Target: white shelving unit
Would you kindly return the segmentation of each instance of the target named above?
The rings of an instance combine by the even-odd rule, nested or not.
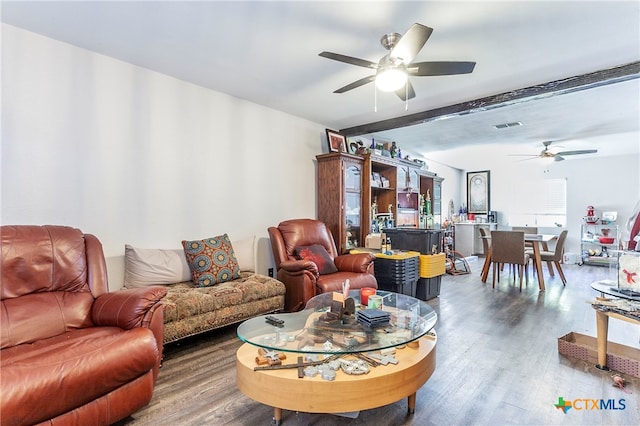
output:
[[[581,264],[608,266],[612,263],[616,263],[616,258],[613,253],[608,253],[619,248],[619,230],[618,225],[612,224],[590,223],[583,223],[581,227]],[[611,243],[602,243],[599,237],[609,237],[614,239]],[[604,236],[603,230],[608,230],[608,235]]]

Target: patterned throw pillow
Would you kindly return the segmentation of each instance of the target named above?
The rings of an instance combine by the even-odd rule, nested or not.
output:
[[[297,247],[295,250],[295,256],[299,259],[312,260],[318,268],[319,274],[323,275],[337,272],[338,270],[325,248],[320,245],[316,244],[314,245]]]
[[[183,248],[190,268],[193,282],[199,286],[204,287],[240,278],[239,270],[239,266],[232,247],[231,242],[227,234],[226,234],[202,240],[182,241]]]

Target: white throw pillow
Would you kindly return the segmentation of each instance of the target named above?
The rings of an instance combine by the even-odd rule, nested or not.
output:
[[[239,265],[240,271],[255,272],[255,236],[251,236],[246,238],[238,240],[233,240],[231,241],[235,256]]]
[[[145,249],[132,247],[131,245],[125,245],[125,272],[124,287],[131,288],[154,285],[169,284],[191,280],[191,273],[183,249]]]

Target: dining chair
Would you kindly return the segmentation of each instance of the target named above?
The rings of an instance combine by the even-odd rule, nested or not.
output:
[[[524,240],[524,232],[520,231],[491,231],[491,260],[493,264],[493,288],[495,288],[496,273],[499,280],[499,265],[504,264],[509,264],[517,267],[519,277],[520,291],[522,290],[523,272],[526,274],[526,281],[528,284],[528,264],[529,256],[525,253]],[[514,269],[514,283],[515,281],[515,268]]]
[[[532,235],[538,234],[538,228],[536,227],[521,227],[515,226],[510,228],[512,229],[510,230],[515,231],[523,232],[526,234],[534,234]],[[532,248],[533,246],[533,242],[527,241],[525,241],[525,248]]]
[[[478,227],[478,232],[479,230],[481,236],[483,247],[483,251],[485,259],[481,272],[481,276],[485,276],[488,269],[491,265],[491,248],[490,239],[485,228],[481,227]]]
[[[555,247],[554,251],[548,250],[541,250],[540,253],[541,261],[547,262],[549,271],[551,276],[555,276],[551,264],[555,265],[556,269],[557,269],[564,286],[566,286],[566,279],[563,271],[561,266],[561,262],[564,250],[564,244],[567,236],[568,230],[563,230],[558,237]],[[526,254],[529,254],[528,250]]]

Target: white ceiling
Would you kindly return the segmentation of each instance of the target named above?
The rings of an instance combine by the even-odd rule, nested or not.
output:
[[[446,1],[337,2],[279,1],[198,1],[192,2],[138,1],[2,2],[1,21],[37,33],[316,122],[333,129],[342,129],[438,108],[639,61],[640,57],[640,2],[636,1]],[[636,79],[583,91],[440,120],[375,135],[379,139],[395,140],[404,150],[463,169],[473,167],[465,158],[476,160],[478,155],[497,155],[540,152],[543,140],[560,140],[564,150],[598,148],[598,155],[630,154],[640,156],[640,79]],[[379,92],[374,113],[374,88],[372,84],[338,95],[332,91],[371,73],[366,69],[318,57],[318,53],[327,50],[376,62],[386,52],[379,42],[381,35],[391,32],[403,33],[416,21],[435,29],[415,61],[446,60],[474,61],[478,64],[471,75],[411,78],[417,95],[407,106],[393,94]],[[523,126],[496,131],[493,125],[520,120]]]

